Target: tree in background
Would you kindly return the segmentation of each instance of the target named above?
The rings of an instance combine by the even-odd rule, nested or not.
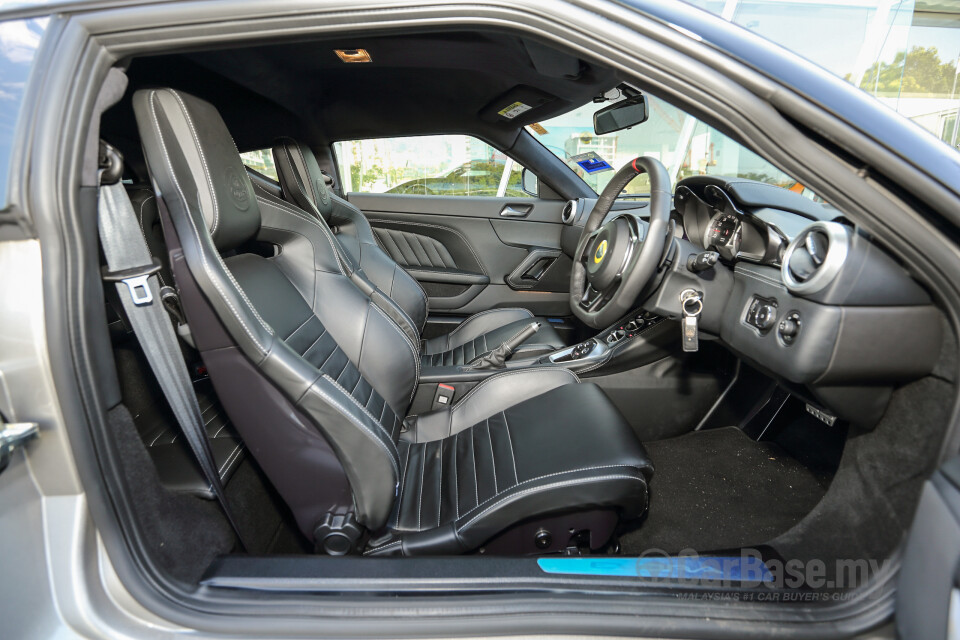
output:
[[[909,52],[899,51],[890,63],[876,62],[865,73],[860,84],[860,88],[876,95],[905,94],[937,94],[948,97],[954,89],[954,78],[957,72],[956,61],[942,62],[936,47],[927,47],[915,46]],[[848,73],[847,80],[851,79]]]

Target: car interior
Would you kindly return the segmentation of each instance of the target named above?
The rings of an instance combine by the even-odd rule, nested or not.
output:
[[[114,358],[100,382],[115,389],[108,421],[127,489],[138,497],[131,524],[154,562],[178,583],[214,585],[260,569],[230,564],[243,555],[273,561],[310,556],[572,557],[758,553],[764,558],[887,558],[903,540],[926,476],[935,468],[956,380],[952,332],[933,289],[870,231],[829,202],[753,178],[694,171],[678,180],[664,158],[643,155],[610,170],[602,191],[536,138],[529,127],[592,103],[595,111],[651,93],[615,67],[530,36],[492,28],[470,32],[448,28],[165,52],[118,61],[116,102],[101,114],[102,185],[121,184],[154,265],[149,286],[175,325],[220,481],[236,522],[236,536],[163,394],[125,308],[124,274],[101,258],[108,338]],[[499,195],[448,195],[439,184],[379,192],[349,190],[337,142],[445,134],[471,135],[523,168],[523,185]],[[241,152],[267,153],[276,175],[245,164]],[[634,181],[645,181],[640,194],[618,197]],[[739,140],[721,121],[709,124]]]

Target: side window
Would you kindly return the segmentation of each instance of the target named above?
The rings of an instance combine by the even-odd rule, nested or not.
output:
[[[278,177],[271,149],[263,149],[261,150],[249,151],[240,154],[243,164],[248,167],[278,182]]]
[[[344,141],[333,143],[340,174],[340,182],[345,192],[384,193],[390,194],[521,198],[532,197],[521,189],[522,167],[502,152],[477,139],[461,135],[424,136]]]

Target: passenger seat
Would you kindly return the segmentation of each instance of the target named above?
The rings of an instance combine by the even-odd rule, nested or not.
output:
[[[315,157],[309,147],[290,138],[281,138],[275,143],[273,154],[284,198],[302,210],[323,221],[337,232],[336,238],[347,254],[347,259],[359,266],[372,283],[389,297],[411,318],[419,336],[422,332],[428,313],[428,297],[419,283],[379,246],[369,223],[361,211],[349,202],[330,193]],[[495,349],[527,327],[536,318],[529,310],[518,308],[504,308],[484,311],[469,317],[448,334],[420,341],[421,368],[465,365],[481,355]],[[540,329],[519,347],[528,355],[543,354],[567,346],[547,320],[540,318]],[[255,189],[262,192],[265,188],[254,180]]]

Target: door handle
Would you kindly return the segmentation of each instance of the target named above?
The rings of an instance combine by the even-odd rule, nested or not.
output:
[[[525,218],[530,213],[533,207],[532,205],[516,205],[508,204],[501,210],[499,215],[503,217]]]

